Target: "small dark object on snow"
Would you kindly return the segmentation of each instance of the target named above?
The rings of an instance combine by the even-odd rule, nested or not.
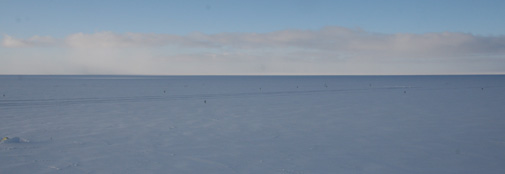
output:
[[[206,103],[206,100],[204,100],[204,103]]]
[[[162,91],[165,93],[166,93],[166,90]]]
[[[28,140],[23,138],[17,137],[8,138],[10,137],[5,137],[1,139],[0,142],[1,143],[27,143],[31,141]]]
[[[406,93],[406,91],[403,92]]]

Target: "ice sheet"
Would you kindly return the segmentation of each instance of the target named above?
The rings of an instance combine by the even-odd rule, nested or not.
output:
[[[0,173],[299,173],[382,173],[386,174],[423,173],[505,173],[505,76],[0,76],[0,137],[19,138],[26,141],[0,142]]]

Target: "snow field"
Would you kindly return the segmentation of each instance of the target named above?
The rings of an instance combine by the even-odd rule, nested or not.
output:
[[[505,76],[345,76],[269,77],[183,76],[179,77],[69,76],[24,76],[20,79],[12,76],[0,76],[0,92],[7,95],[0,99],[0,137],[20,137],[28,142],[4,142],[0,144],[0,173],[300,173],[505,173],[505,107]]]

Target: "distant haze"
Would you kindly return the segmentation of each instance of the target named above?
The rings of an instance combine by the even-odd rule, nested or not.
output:
[[[5,74],[145,74],[150,75],[241,74],[361,74],[491,74],[505,73],[505,36],[482,36],[464,33],[449,32],[418,34],[401,33],[397,34],[383,34],[341,27],[325,27],[318,30],[285,30],[266,33],[221,33],[215,34],[193,33],[186,35],[156,34],[150,33],[117,33],[113,32],[75,33],[62,38],[57,38],[50,36],[35,36],[28,38],[17,38],[7,35],[3,36],[2,44],[7,53],[1,59],[5,62],[0,65],[0,73]]]

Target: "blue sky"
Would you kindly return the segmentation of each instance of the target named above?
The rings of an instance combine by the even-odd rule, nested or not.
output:
[[[427,1],[365,1],[361,0],[347,1],[115,1],[27,1],[1,0],[0,5],[0,33],[3,37],[0,49],[1,74],[219,74],[460,74],[505,73],[504,50],[505,21],[503,23],[505,1],[471,1],[465,0]],[[438,45],[448,51],[433,48],[429,45]],[[389,43],[390,47],[380,47],[380,42]],[[259,42],[270,47],[258,47]],[[250,37],[265,39],[252,41]],[[65,68],[59,68],[53,64],[60,64]],[[196,42],[209,44],[204,47]],[[176,70],[180,67],[188,67],[184,70]],[[103,45],[98,48],[89,45]],[[404,44],[406,48],[397,48]],[[333,39],[325,40],[320,37]]]
[[[50,1],[2,0],[0,8],[0,32],[20,37],[36,35],[42,35],[63,36],[78,32],[83,32],[87,33],[101,31],[131,32],[185,34],[196,31],[206,33],[235,32],[268,32],[286,29],[318,29],[325,26],[339,26],[353,28],[358,27],[369,31],[385,33],[417,33],[450,31],[455,32],[464,32],[485,35],[505,35],[505,22],[503,22],[505,1],[477,1],[459,0],[393,1],[389,0],[383,1],[360,0],[348,1],[202,1],[100,1],[93,0],[87,1]]]

